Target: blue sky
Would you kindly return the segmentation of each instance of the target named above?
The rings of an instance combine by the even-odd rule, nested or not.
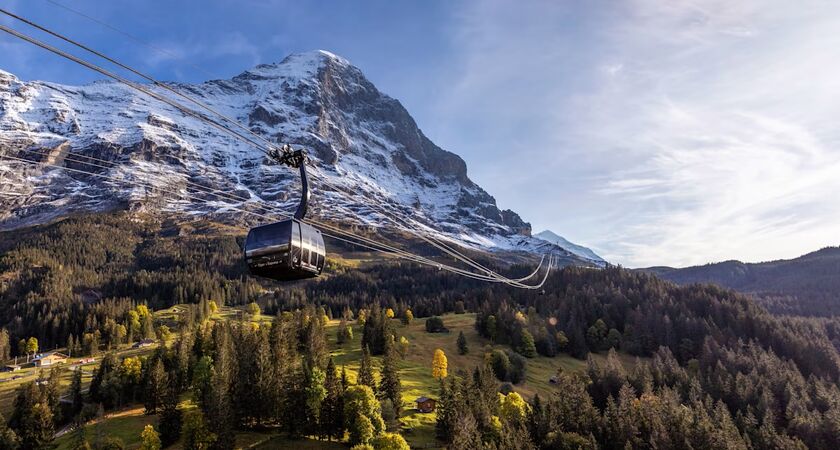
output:
[[[366,1],[123,1],[54,0],[89,14],[165,50],[157,53],[44,0],[5,0],[3,6],[75,37],[163,79],[192,82],[232,76],[255,64],[278,61],[290,53],[323,48],[344,57],[362,69],[381,90],[401,101],[432,141],[466,159],[471,177],[496,197],[501,207],[516,210],[539,231],[546,228],[596,250],[608,260],[630,266],[695,264],[730,259],[757,261],[792,257],[840,242],[840,141],[840,75],[836,48],[840,48],[840,8],[826,1],[693,0],[561,1]],[[96,75],[4,36],[0,38],[0,67],[25,79],[43,79],[71,84],[96,80]]]

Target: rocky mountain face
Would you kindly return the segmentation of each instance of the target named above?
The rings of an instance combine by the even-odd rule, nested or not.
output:
[[[77,212],[134,208],[255,223],[293,212],[300,195],[297,172],[268,160],[260,150],[168,105],[118,83],[102,81],[80,87],[33,81],[28,83],[0,70],[0,154],[39,162],[35,165],[0,158],[0,228],[9,229],[39,223]],[[307,149],[313,164],[310,214],[319,218],[364,226],[433,231],[454,242],[479,249],[545,251],[544,243],[530,236],[531,226],[511,210],[499,210],[493,197],[469,179],[463,159],[435,145],[422,132],[403,105],[381,92],[345,59],[323,51],[288,56],[282,62],[258,66],[228,80],[215,80],[195,85],[179,84],[170,85],[243,124],[270,141]],[[185,103],[159,87],[148,87],[160,95]],[[227,199],[204,192],[195,185],[227,194]],[[107,161],[82,164],[83,156]],[[263,215],[248,217],[232,207]]]

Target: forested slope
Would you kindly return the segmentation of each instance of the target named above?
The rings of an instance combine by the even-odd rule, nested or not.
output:
[[[754,264],[730,261],[678,269],[663,267],[643,269],[680,284],[701,283],[712,283],[754,295],[759,302],[773,313],[797,315],[824,316],[828,317],[840,315],[840,247],[828,247],[791,260],[781,260]]]
[[[453,376],[442,394],[438,434],[445,442],[480,441],[504,447],[508,442],[547,447],[597,442],[606,448],[638,447],[683,448],[716,441],[710,448],[835,448],[840,438],[840,320],[776,317],[737,292],[709,285],[679,286],[649,274],[612,267],[602,270],[569,267],[550,274],[545,295],[467,280],[445,272],[394,262],[370,263],[354,269],[333,264],[324,279],[291,285],[265,284],[244,274],[236,234],[187,233],[188,229],[132,221],[123,216],[93,216],[73,219],[20,234],[3,236],[0,276],[4,282],[0,308],[0,322],[12,340],[36,335],[45,347],[62,346],[71,337],[100,332],[103,348],[139,302],[156,309],[178,303],[243,303],[256,301],[267,315],[315,304],[331,318],[385,306],[401,317],[409,307],[417,318],[462,309],[477,312],[476,331],[498,343],[506,344],[526,359],[537,353],[550,357],[562,351],[583,359],[590,352],[607,352],[610,348],[653,359],[629,374],[614,363],[599,368],[592,366],[585,380],[568,374],[559,379],[564,395],[527,406],[527,417],[508,419],[500,435],[496,421],[507,413],[495,396],[480,394],[499,387],[481,375]],[[385,324],[377,330],[378,342],[386,342],[389,328]],[[514,267],[512,273],[528,273],[529,267]],[[4,354],[14,353],[7,342]],[[249,340],[236,338],[231,345]]]

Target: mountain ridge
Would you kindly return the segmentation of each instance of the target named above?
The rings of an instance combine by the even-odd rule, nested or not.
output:
[[[544,240],[565,249],[578,256],[590,260],[599,264],[604,264],[607,262],[592,250],[584,246],[573,243],[561,236],[549,230],[545,230],[534,235],[534,237]]]
[[[840,247],[826,247],[793,259],[751,263],[733,260],[683,268],[675,268],[663,266],[646,268],[637,270],[653,273],[660,277],[679,284],[710,283],[754,295],[760,303],[772,312],[790,314],[823,316],[840,315],[840,252]]]
[[[153,100],[113,81],[99,81],[82,86],[22,80],[7,72],[0,72],[0,142],[3,154],[38,161],[38,168],[4,160],[0,164],[7,171],[0,188],[11,194],[0,199],[0,228],[8,229],[40,223],[78,212],[96,212],[122,208],[153,209],[190,216],[211,215],[234,221],[247,221],[233,212],[233,207],[256,212],[263,208],[291,212],[299,197],[297,174],[266,159],[262,153],[165,104]],[[531,226],[513,211],[499,209],[494,198],[468,178],[465,160],[429,141],[399,101],[381,92],[349,61],[324,50],[293,54],[276,63],[258,65],[231,78],[194,84],[170,84],[277,144],[289,142],[308,149],[314,166],[312,214],[324,220],[350,220],[353,224],[375,228],[389,226],[403,231],[422,230],[438,234],[440,238],[469,248],[537,253],[546,251],[544,242],[531,237]],[[245,198],[242,202],[222,201],[190,186],[194,183]],[[134,183],[122,187],[90,175],[51,170],[48,163]],[[81,156],[108,160],[113,167],[95,167],[78,162]],[[147,85],[148,89],[165,96],[166,90]],[[193,201],[186,196],[197,196],[206,202]],[[387,217],[399,217],[398,224]]]

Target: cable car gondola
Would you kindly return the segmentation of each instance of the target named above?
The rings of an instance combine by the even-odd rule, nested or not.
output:
[[[270,224],[254,227],[248,233],[244,246],[245,259],[251,274],[262,277],[283,281],[297,280],[316,277],[321,274],[325,263],[326,252],[323,237],[319,230],[303,221],[307,208],[309,196],[308,182],[305,168],[306,158],[301,150],[292,151],[286,146],[282,152],[273,155],[279,162],[300,169],[302,188],[302,197],[294,218]]]

